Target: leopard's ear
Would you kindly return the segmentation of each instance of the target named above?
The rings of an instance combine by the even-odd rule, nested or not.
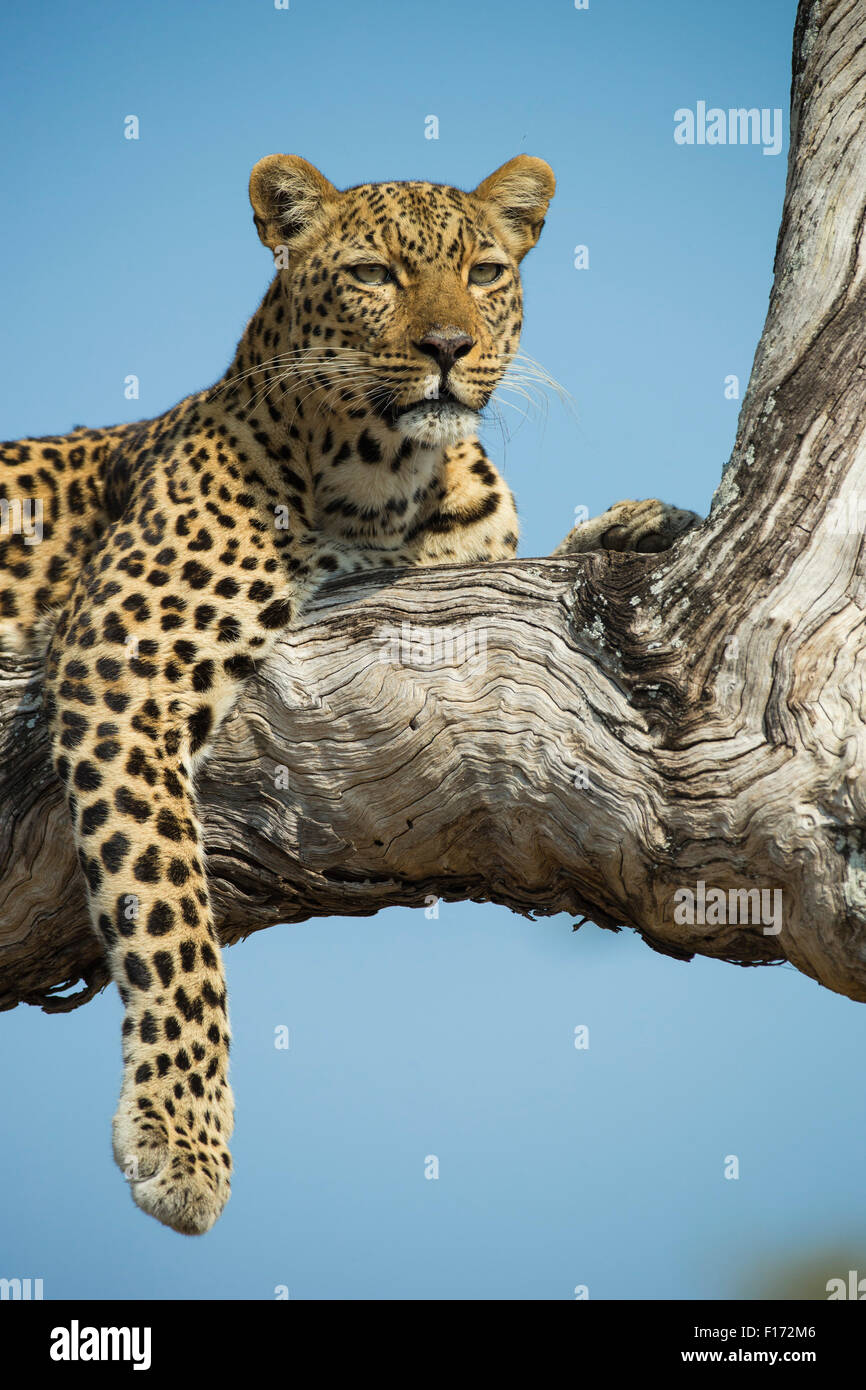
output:
[[[279,154],[263,157],[254,167],[250,177],[249,194],[254,214],[254,221],[262,242],[274,251],[285,246],[291,253],[307,233],[324,224],[327,219],[328,209],[339,197],[339,191],[311,164],[300,156]]]
[[[548,205],[555,192],[555,178],[549,165],[542,159],[526,155],[518,155],[503,165],[485,179],[474,191],[474,197],[483,202],[496,224],[508,247],[519,260],[534,246],[542,229]]]

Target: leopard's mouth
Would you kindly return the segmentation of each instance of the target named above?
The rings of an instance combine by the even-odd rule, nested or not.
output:
[[[482,400],[474,405],[463,399],[451,385],[441,379],[428,378],[416,399],[401,403],[394,400],[395,392],[382,384],[367,392],[368,402],[380,419],[406,439],[427,447],[446,447],[479,434],[483,410],[492,394],[492,388],[484,393]]]
[[[444,414],[455,408],[461,411],[477,414],[473,407],[461,398],[448,386],[438,385],[434,391],[427,392],[417,399],[406,404],[395,406],[395,415],[397,419],[410,411],[421,411],[430,415]]]
[[[394,407],[392,423],[405,437],[427,447],[448,446],[477,433],[479,412],[460,398],[449,387],[440,385],[435,394],[430,390],[414,402]]]
[[[438,385],[407,408],[416,408],[420,406],[426,406],[433,408],[455,404],[465,408],[470,408],[446,385]]]

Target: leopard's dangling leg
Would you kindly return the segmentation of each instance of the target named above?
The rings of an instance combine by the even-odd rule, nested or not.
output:
[[[214,1224],[229,1197],[231,1165],[228,1142],[233,1126],[233,1100],[228,1082],[229,1030],[224,972],[210,906],[191,772],[196,746],[208,732],[210,712],[177,716],[178,701],[147,696],[120,656],[59,648],[49,654],[48,703],[52,716],[54,761],[66,791],[80,863],[87,883],[93,925],[101,940],[124,1005],[122,1090],[113,1130],[114,1153],[139,1207],[183,1234],[203,1233]]]

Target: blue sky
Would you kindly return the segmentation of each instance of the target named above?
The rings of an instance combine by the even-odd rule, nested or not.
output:
[[[784,108],[786,132],[794,0],[613,1],[439,2],[436,7],[297,0],[284,12],[263,0],[67,6],[52,1],[3,14],[4,321],[0,436],[13,437],[153,415],[222,374],[270,276],[269,257],[256,240],[245,190],[251,164],[273,150],[304,154],[338,184],[417,177],[470,186],[519,151],[544,156],[559,182],[541,242],[525,263],[526,350],[545,364],[574,400],[524,420],[504,407],[510,438],[491,426],[487,442],[518,498],[525,554],[547,553],[568,530],[577,505],[595,513],[621,497],[658,496],[705,512],[734,438],[737,402],[724,398],[726,376],[746,381],[765,314],[786,164],[752,146],[677,146],[673,112],[684,106]],[[760,970],[660,958],[637,940],[558,918],[531,923],[494,906],[443,905],[436,921],[410,910],[272,928],[226,953],[234,1021],[233,1080],[238,1103],[233,1200],[212,1234],[195,1242],[159,1227],[136,1210],[110,1156],[110,1121],[120,1081],[120,1002],[111,991],[67,1018],[22,1008],[2,1017],[0,1276],[43,1277],[46,1297],[272,1298],[279,1284],[294,1298],[570,1298],[579,1283],[595,1298],[740,1296],[758,1263],[783,1271],[818,1252],[866,1248],[862,1187],[866,1132],[860,1093],[866,1014],[785,967]],[[139,116],[140,140],[123,139],[124,117]],[[124,378],[139,376],[140,400],[124,399]],[[590,1048],[575,1050],[574,1027],[588,1025]],[[722,1176],[728,1154],[740,1158],[739,1180]],[[589,269],[574,269],[575,246],[589,247]],[[289,1051],[273,1047],[277,1026],[290,1028]],[[439,1180],[424,1179],[427,1155],[439,1157]],[[439,117],[439,140],[424,137],[429,114]]]

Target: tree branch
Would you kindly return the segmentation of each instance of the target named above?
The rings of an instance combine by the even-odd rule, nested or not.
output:
[[[661,555],[601,552],[366,577],[324,589],[224,727],[199,783],[215,909],[225,943],[275,922],[331,914],[366,915],[392,904],[421,905],[431,897],[496,901],[522,913],[580,913],[604,926],[631,925],[654,947],[685,959],[697,953],[747,965],[786,960],[833,990],[866,1000],[866,816],[864,696],[866,405],[863,326],[866,321],[866,11],[852,0],[801,0],[795,31],[789,171],[768,316],[740,416],[736,442],[706,522]],[[54,1009],[83,1001],[106,982],[38,709],[38,670],[8,662],[0,668],[0,1008],[24,1000]],[[677,921],[683,888],[698,894],[699,881],[727,896],[749,890],[781,895],[781,920]],[[58,1000],[52,992],[81,978],[86,985],[76,1001]]]

